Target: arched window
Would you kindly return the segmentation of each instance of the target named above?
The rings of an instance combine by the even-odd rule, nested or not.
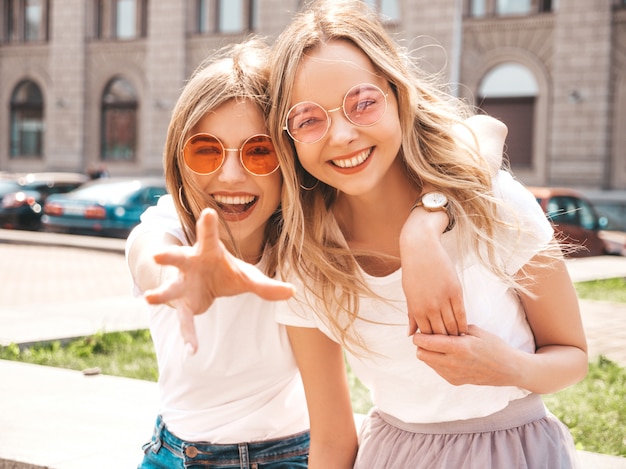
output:
[[[137,112],[138,104],[137,93],[133,85],[124,78],[115,78],[108,83],[103,94],[101,108],[101,160],[106,161],[120,160],[127,161],[134,161],[136,154],[137,132]]]
[[[44,131],[43,108],[43,99],[41,91],[37,84],[29,80],[24,80],[16,86],[11,96],[10,109],[10,158],[31,157],[40,158],[43,154],[43,137]]]
[[[533,167],[533,151],[535,104],[538,92],[538,84],[532,72],[524,66],[516,63],[503,63],[489,71],[482,80],[479,90],[479,106],[486,113],[501,120],[507,125],[509,130],[506,141],[506,153],[512,167],[529,168]]]

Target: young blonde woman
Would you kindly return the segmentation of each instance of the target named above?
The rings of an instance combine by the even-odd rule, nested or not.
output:
[[[253,39],[219,52],[196,71],[184,87],[171,117],[164,153],[165,176],[170,195],[162,198],[157,207],[145,213],[141,224],[131,233],[127,243],[127,258],[139,294],[166,283],[166,290],[180,293],[197,285],[183,283],[185,272],[192,266],[200,271],[202,278],[215,280],[206,289],[202,304],[172,298],[158,290],[147,294],[153,304],[161,299],[169,303],[149,307],[149,322],[159,367],[160,408],[152,440],[144,446],[145,456],[138,468],[307,468],[309,424],[302,384],[284,326],[275,323],[275,300],[293,295],[293,288],[262,275],[273,276],[276,269],[276,242],[280,229],[281,174],[276,154],[264,122],[267,102],[268,50],[262,41]],[[168,247],[175,250],[156,257],[174,263],[179,269],[165,268],[155,263],[154,254]],[[194,250],[209,250],[202,263],[198,263]],[[177,248],[186,254],[186,262],[178,262]],[[189,311],[204,313],[193,317]],[[348,410],[345,419],[353,419]]]
[[[354,373],[371,391],[375,407],[361,428],[355,468],[576,468],[576,452],[567,428],[545,409],[540,394],[555,392],[584,378],[587,368],[587,350],[576,295],[549,223],[531,194],[506,171],[493,172],[482,153],[480,140],[458,137],[469,112],[462,103],[439,91],[429,77],[424,76],[386,32],[376,15],[360,0],[322,0],[313,3],[291,23],[274,44],[270,90],[272,106],[268,122],[281,162],[284,180],[283,219],[280,266],[290,266],[288,278],[298,286],[297,298],[281,304],[277,319],[290,326],[289,333],[305,385],[309,408],[326,405],[332,399],[319,384],[326,365],[316,352],[324,337],[343,345]],[[440,245],[460,278],[468,327],[464,334],[428,334],[418,318],[416,334],[406,296],[405,261],[412,256],[430,258],[430,250],[406,251],[407,241],[420,232],[411,212],[426,210],[451,213],[454,224],[442,235]],[[311,468],[330,467],[318,449],[315,423],[312,419]],[[424,262],[421,277],[428,286],[441,280],[433,270],[442,267]]]

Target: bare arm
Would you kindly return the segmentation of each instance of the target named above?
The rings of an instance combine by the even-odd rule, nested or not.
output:
[[[311,442],[308,468],[313,469],[348,469],[353,467],[357,449],[357,437],[351,404],[344,360],[341,347],[317,329],[311,328],[288,327],[288,332],[294,353],[304,384],[311,425]]]
[[[407,307],[409,314],[409,335],[414,334],[418,327],[423,334],[433,333],[458,335],[467,331],[467,322],[463,299],[463,292],[454,265],[442,245],[440,238],[449,222],[446,212],[429,212],[419,206],[411,212],[402,230],[400,238],[400,247],[402,271],[402,283],[407,302]]]
[[[525,356],[527,363],[522,363],[520,376],[522,380],[518,386],[540,393],[550,393],[558,391],[583,379],[587,372],[588,366],[587,344],[582,323],[577,295],[564,262],[559,260],[554,262],[553,268],[528,267],[528,271],[535,281],[527,287],[537,296],[533,297],[522,295],[521,299],[530,325],[535,337],[537,351],[535,355]]]
[[[586,375],[588,362],[586,341],[581,320],[577,296],[563,260],[550,260],[548,266],[530,265],[525,268],[533,278],[526,287],[537,296],[522,295],[521,300],[536,341],[536,354],[528,353],[512,348],[496,336],[474,326],[470,326],[468,334],[463,337],[414,335],[414,342],[418,347],[417,356],[452,384],[475,384],[500,386],[509,385],[521,387],[540,394],[553,393],[579,381]],[[546,262],[539,256],[532,261]]]
[[[450,221],[444,212],[429,212],[422,207],[412,210],[403,228],[400,238],[400,247],[403,278],[403,288],[406,296],[409,315],[409,335],[414,334],[418,327],[422,333],[431,333],[456,335],[467,332],[467,322],[463,299],[463,292],[457,275],[451,260],[441,245],[440,237]],[[502,163],[502,154],[505,140],[508,130],[505,124],[484,114],[471,117],[454,128],[458,139],[481,154],[489,164],[492,175],[496,174]],[[424,187],[424,191],[433,189]]]

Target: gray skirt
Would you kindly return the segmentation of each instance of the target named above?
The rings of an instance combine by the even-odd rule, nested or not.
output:
[[[569,429],[546,409],[540,395],[531,394],[525,398],[513,401],[504,409],[487,417],[431,424],[418,424],[406,423],[373,408],[364,421],[359,434],[359,448],[355,469],[510,469],[571,469],[580,467],[576,450]]]

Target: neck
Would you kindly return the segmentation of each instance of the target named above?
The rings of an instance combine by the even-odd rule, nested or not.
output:
[[[399,237],[412,205],[419,194],[419,190],[407,178],[403,171],[399,177],[389,178],[379,185],[379,189],[370,191],[366,194],[354,195],[340,193],[334,207],[334,212],[340,228],[350,248],[356,252],[361,252],[367,257],[385,256],[396,259],[399,265]],[[363,268],[370,273],[363,263],[359,260]]]

